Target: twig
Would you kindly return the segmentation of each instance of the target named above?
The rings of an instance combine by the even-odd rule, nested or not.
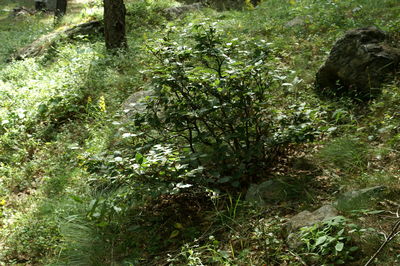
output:
[[[386,238],[384,242],[382,244],[373,255],[367,262],[364,266],[366,266],[370,265],[373,261],[383,249],[387,244],[397,236],[400,232],[398,230],[400,226],[400,218],[394,225],[390,234]]]
[[[305,260],[301,260],[303,259],[297,254],[289,250],[289,253],[294,256],[297,260],[299,260],[302,265],[307,266],[307,264],[303,261]]]

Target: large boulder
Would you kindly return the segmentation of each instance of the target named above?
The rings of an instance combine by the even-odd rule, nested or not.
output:
[[[368,99],[380,90],[373,90],[379,88],[389,73],[393,73],[399,66],[400,58],[400,49],[390,46],[387,41],[388,37],[386,33],[376,27],[368,27],[366,28],[361,28],[349,31],[340,39],[334,45],[327,60],[319,70],[316,75],[316,87],[317,93],[327,96],[342,96],[344,95],[356,97],[360,99]]]

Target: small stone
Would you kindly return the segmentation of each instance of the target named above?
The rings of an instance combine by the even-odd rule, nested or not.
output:
[[[327,220],[332,218],[338,216],[337,210],[331,205],[324,205],[318,209],[313,212],[307,211],[307,210],[299,213],[291,218],[286,224],[287,243],[290,248],[295,249],[301,246],[302,244],[299,233],[299,229],[303,227],[308,227]]]
[[[318,209],[313,212],[307,211],[308,210],[299,213],[291,218],[287,223],[287,231],[290,232],[296,231],[302,227],[307,226],[311,226],[315,224],[336,216],[338,216],[338,211],[331,205],[324,205]]]
[[[287,28],[292,28],[298,26],[304,26],[306,24],[305,19],[304,17],[296,17],[286,23],[285,26]]]
[[[122,109],[126,116],[129,117],[136,113],[144,111],[146,107],[146,103],[144,101],[145,98],[153,95],[155,91],[151,90],[140,90],[130,95],[125,101],[122,105]]]
[[[272,179],[264,182],[260,184],[252,184],[248,190],[246,196],[246,200],[260,206],[265,205],[276,203],[285,199],[287,194],[285,183],[278,179]]]
[[[173,7],[165,9],[163,12],[167,19],[172,20],[177,18],[187,13],[198,10],[204,5],[201,3],[194,3],[194,4],[178,6],[179,7]]]
[[[356,208],[362,208],[364,204],[365,205],[367,205],[371,202],[369,200],[377,196],[385,190],[387,188],[384,186],[375,186],[373,187],[368,188],[352,191],[350,191],[346,192],[339,196],[338,200],[333,203],[333,205],[337,208],[345,210],[350,210]]]

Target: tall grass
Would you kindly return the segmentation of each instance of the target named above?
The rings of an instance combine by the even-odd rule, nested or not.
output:
[[[323,161],[326,166],[336,168],[345,172],[350,172],[348,173],[357,172],[363,170],[367,166],[368,150],[368,146],[358,140],[354,138],[348,137],[344,137],[342,138],[336,139],[328,143],[324,148],[319,151],[318,157]]]

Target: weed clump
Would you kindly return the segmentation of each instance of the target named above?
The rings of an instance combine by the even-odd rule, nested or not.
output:
[[[351,173],[359,171],[363,169],[367,166],[368,150],[368,146],[355,138],[346,137],[342,138],[336,139],[330,142],[319,152],[318,156],[325,166],[329,167],[333,167],[342,171]]]

